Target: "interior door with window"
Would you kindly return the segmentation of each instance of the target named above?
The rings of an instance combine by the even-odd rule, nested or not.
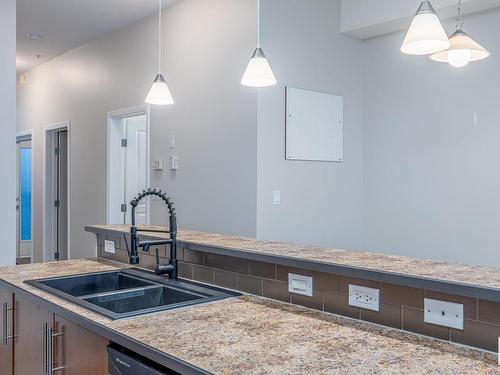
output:
[[[16,222],[17,232],[17,243],[16,264],[22,264],[31,263],[32,257],[32,145],[31,136],[17,137],[16,143],[17,145],[17,177],[16,181],[17,189],[16,207],[17,211],[17,218]]]

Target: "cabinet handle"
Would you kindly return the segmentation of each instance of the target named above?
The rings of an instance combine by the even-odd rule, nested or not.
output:
[[[53,339],[59,337],[63,335],[63,333],[54,332],[56,331],[51,327],[50,327],[48,323],[45,323],[44,328],[44,348],[43,352],[44,362],[44,375],[52,375],[52,373],[63,370],[64,366],[53,367],[55,364],[53,352]]]
[[[12,308],[8,308],[8,303],[4,301],[2,311],[2,343],[3,347],[8,345],[8,341],[14,338],[14,335],[8,335],[8,312],[13,310]]]

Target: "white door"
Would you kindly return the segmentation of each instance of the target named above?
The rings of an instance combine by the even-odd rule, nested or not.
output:
[[[123,120],[123,132],[126,145],[124,153],[124,180],[125,192],[124,196],[125,200],[123,204],[127,204],[127,213],[125,217],[124,223],[131,224],[130,208],[129,203],[138,193],[147,188],[147,138],[146,115],[141,116],[131,117]],[[136,224],[147,224],[148,218],[148,200],[144,199],[139,205],[136,210]]]

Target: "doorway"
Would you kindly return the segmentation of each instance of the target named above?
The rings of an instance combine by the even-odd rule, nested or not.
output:
[[[46,128],[44,132],[44,139],[45,137],[44,166],[45,170],[44,175],[45,180],[44,187],[44,261],[63,260],[70,259],[69,212],[70,201],[69,194],[70,159],[69,122],[58,124]]]
[[[16,168],[17,172],[16,181],[17,188],[16,207],[16,234],[16,264],[28,264],[32,262],[33,255],[32,228],[32,137],[31,132],[25,132],[23,133],[18,133],[16,138],[17,152],[17,157]]]
[[[108,113],[107,166],[107,224],[131,224],[129,209],[129,203],[137,193],[148,187],[150,178],[149,169],[149,106],[141,106]],[[150,204],[149,199],[143,199],[136,210],[136,220],[138,224],[149,224],[150,210]]]

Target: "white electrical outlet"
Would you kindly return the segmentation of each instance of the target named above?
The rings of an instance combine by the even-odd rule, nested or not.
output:
[[[303,295],[311,297],[313,296],[313,278],[308,276],[294,274],[288,273],[289,287],[289,292],[292,293]]]
[[[457,329],[463,330],[464,321],[463,308],[463,304],[443,301],[426,298],[424,300],[424,322],[434,324]]]
[[[349,285],[349,305],[375,311],[379,311],[379,289],[372,288],[350,284]]]
[[[107,253],[115,254],[115,243],[116,242],[112,241],[105,240],[104,243],[104,251]]]

